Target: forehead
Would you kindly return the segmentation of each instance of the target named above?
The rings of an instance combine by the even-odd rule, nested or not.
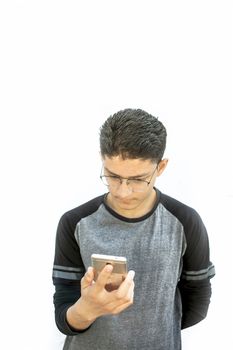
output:
[[[106,170],[110,171],[110,172],[123,177],[137,176],[147,175],[151,173],[153,171],[155,163],[154,164],[151,160],[133,159],[122,159],[122,157],[120,156],[116,156],[110,158],[106,156],[102,158],[103,166]]]

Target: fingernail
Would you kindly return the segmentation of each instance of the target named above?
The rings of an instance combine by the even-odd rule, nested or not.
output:
[[[87,270],[88,275],[90,272],[91,274],[92,267],[90,265]]]
[[[105,268],[106,273],[107,272],[111,272],[113,268],[114,267],[110,264],[107,264]]]
[[[130,270],[129,272],[129,276],[133,279],[135,275],[135,271],[134,270]]]

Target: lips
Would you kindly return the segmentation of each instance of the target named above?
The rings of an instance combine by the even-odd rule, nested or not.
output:
[[[134,201],[134,199],[126,200],[118,198],[115,199],[119,202],[117,203],[119,203],[123,204],[128,205],[132,204]]]

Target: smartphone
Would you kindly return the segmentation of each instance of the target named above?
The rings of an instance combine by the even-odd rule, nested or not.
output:
[[[113,270],[106,285],[105,286],[106,291],[110,291],[118,289],[120,285],[124,280],[126,278],[127,272],[127,261],[126,257],[113,256],[109,255],[93,254],[91,256],[92,265],[94,269],[94,280],[96,281],[98,277],[99,274],[102,270],[107,264],[111,264],[113,266]]]

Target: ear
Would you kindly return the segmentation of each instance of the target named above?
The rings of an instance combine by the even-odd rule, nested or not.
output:
[[[156,176],[160,176],[164,171],[167,166],[168,162],[168,159],[162,159],[158,164]]]

